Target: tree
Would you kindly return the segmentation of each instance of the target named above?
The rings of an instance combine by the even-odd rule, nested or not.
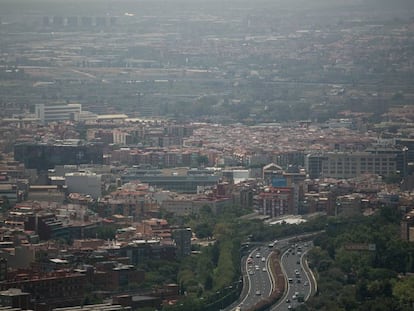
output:
[[[111,240],[115,239],[116,233],[116,227],[114,226],[110,226],[106,225],[97,228],[96,235],[99,239],[108,240],[108,239]]]
[[[195,233],[198,238],[207,238],[212,236],[213,234],[213,230],[212,226],[207,223],[199,223],[201,224],[197,224],[195,228]]]
[[[399,280],[394,285],[392,293],[394,297],[398,300],[399,304],[403,307],[404,306],[413,307],[414,303],[414,290],[413,292],[414,284],[414,276],[410,276]]]
[[[232,236],[232,230],[228,224],[224,223],[220,223],[216,225],[214,229],[214,235],[217,240],[221,240],[220,239]]]
[[[394,174],[387,175],[384,180],[386,182],[384,183],[391,184],[396,184],[400,183],[401,179],[401,176],[397,174],[394,173]]]

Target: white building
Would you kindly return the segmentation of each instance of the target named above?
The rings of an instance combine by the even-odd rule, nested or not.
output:
[[[79,122],[85,122],[89,121],[94,122],[97,120],[98,116],[98,115],[93,113],[89,111],[83,111],[79,112],[73,113],[73,120]]]
[[[58,103],[54,104],[36,104],[35,109],[35,113],[37,118],[43,123],[55,121],[62,121],[69,120],[73,119],[75,115],[79,115],[82,109],[81,104],[75,103],[68,103],[70,104],[62,103]]]
[[[66,185],[70,193],[78,193],[88,195],[95,199],[99,198],[102,194],[101,185],[101,175],[96,174],[91,172],[75,172],[71,173],[65,173]]]
[[[116,144],[122,145],[126,145],[127,144],[127,140],[130,135],[130,134],[120,130],[114,130],[113,133],[113,142]]]

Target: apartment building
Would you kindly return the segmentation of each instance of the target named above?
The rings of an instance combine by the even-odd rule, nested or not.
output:
[[[306,156],[305,165],[310,178],[337,178],[341,179],[352,178],[365,174],[374,174],[383,176],[387,176],[398,173],[397,164],[399,163],[398,152],[383,152],[385,153],[364,151],[365,152],[329,152],[322,154],[310,154]]]
[[[352,178],[366,173],[387,176],[396,173],[396,154],[376,154],[368,152],[357,152],[355,153],[329,153],[326,161],[322,162],[322,177],[343,178]]]
[[[169,213],[179,216],[198,215],[202,207],[206,206],[210,207],[212,211],[216,214],[220,213],[223,208],[227,205],[232,204],[232,198],[228,197],[196,195],[179,195],[177,197],[163,201],[161,205],[161,209]]]
[[[58,271],[45,274],[38,274],[28,271],[28,273],[24,273],[24,271],[17,271],[14,273],[9,273],[7,280],[0,281],[0,290],[4,291],[11,288],[18,288],[25,292],[30,294],[31,298],[32,309],[36,310],[37,306],[48,306],[52,311],[52,308],[76,305],[80,305],[84,298],[84,291],[86,279],[85,275],[63,271]]]
[[[264,215],[272,217],[280,217],[278,216],[297,214],[297,206],[295,203],[295,189],[291,187],[270,187],[267,188],[256,196],[256,207],[261,215]]]

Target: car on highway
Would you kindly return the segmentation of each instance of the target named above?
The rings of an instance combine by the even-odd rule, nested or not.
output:
[[[260,290],[256,290],[256,295],[260,296],[261,295],[261,291]]]

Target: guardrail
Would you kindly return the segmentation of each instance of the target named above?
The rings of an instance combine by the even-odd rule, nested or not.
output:
[[[306,298],[305,301],[309,299],[309,297],[314,295],[317,293],[318,289],[317,282],[315,276],[313,272],[309,267],[307,259],[304,260],[304,265],[305,269],[312,279],[310,283],[311,289],[309,294]],[[305,253],[309,252],[309,249],[305,252]]]

